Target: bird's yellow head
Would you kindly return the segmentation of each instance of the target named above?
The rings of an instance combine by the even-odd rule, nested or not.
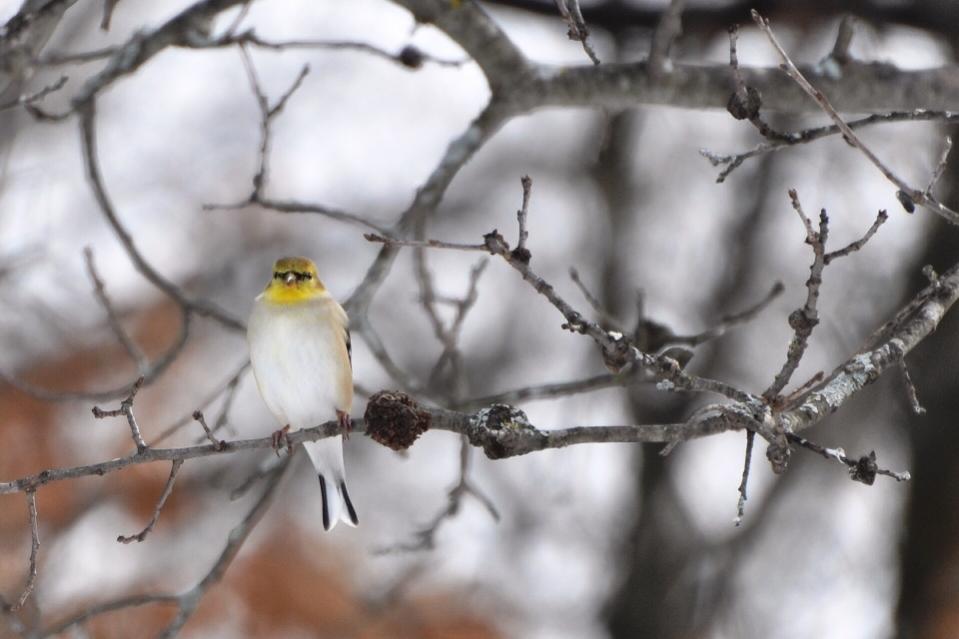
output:
[[[312,260],[304,257],[285,257],[276,261],[273,267],[271,279],[264,291],[264,296],[267,301],[280,304],[293,304],[314,299],[326,293],[325,287],[318,276],[316,267]]]

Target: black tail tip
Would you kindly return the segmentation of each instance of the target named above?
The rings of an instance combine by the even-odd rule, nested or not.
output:
[[[321,488],[322,502],[322,517],[324,530],[329,531],[332,527],[329,510],[329,503],[325,479],[321,473],[318,477]]]
[[[357,527],[359,521],[356,512],[349,496],[345,482],[341,480],[340,485],[340,490],[347,509],[348,515],[352,524]]]

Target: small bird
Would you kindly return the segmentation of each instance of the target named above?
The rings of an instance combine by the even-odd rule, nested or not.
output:
[[[310,259],[302,257],[284,257],[275,262],[271,278],[265,289],[256,299],[248,324],[248,338],[252,368],[259,392],[270,411],[283,427],[274,434],[274,442],[280,442],[289,430],[313,427],[336,417],[345,431],[349,432],[353,391],[350,337],[346,312],[332,297],[318,277],[316,266]],[[338,435],[303,444],[318,474],[323,504],[323,527],[329,531],[340,519],[353,527],[359,523],[347,490],[343,457],[342,437]]]

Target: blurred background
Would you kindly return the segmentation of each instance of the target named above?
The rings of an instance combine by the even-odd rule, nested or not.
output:
[[[699,637],[950,638],[959,636],[959,437],[956,433],[959,325],[952,315],[907,361],[927,415],[913,416],[899,375],[886,375],[808,435],[856,456],[875,450],[885,466],[912,472],[912,482],[854,483],[839,465],[797,450],[785,475],[773,476],[757,442],[744,525],[734,527],[745,437],[734,432],[680,445],[664,458],[658,446],[584,445],[493,462],[472,451],[469,481],[495,504],[499,520],[469,494],[436,531],[434,548],[406,549],[443,509],[460,473],[460,441],[452,433],[428,433],[402,455],[355,435],[345,446],[350,490],[363,525],[323,534],[317,481],[301,459],[222,582],[207,594],[182,637]],[[548,110],[511,120],[456,177],[431,224],[430,237],[473,244],[494,227],[514,238],[522,174],[533,178],[528,241],[536,270],[584,313],[589,307],[568,274],[573,266],[607,312],[628,328],[637,322],[640,295],[646,316],[688,335],[760,300],[777,280],[786,290],[761,316],[698,348],[689,369],[760,393],[780,368],[791,332],[785,317],[803,303],[811,253],[785,191],[797,188],[807,211],[829,210],[834,248],[861,237],[883,207],[891,217],[864,250],[827,268],[817,327],[796,381],[840,364],[919,287],[924,263],[944,271],[959,253],[956,231],[926,212],[907,215],[877,171],[838,137],[748,160],[723,183],[699,149],[733,154],[761,141],[754,129],[723,112],[639,107],[631,111]],[[98,100],[98,144],[105,182],[123,223],[153,266],[184,289],[244,319],[279,255],[311,255],[333,296],[346,300],[380,248],[364,240],[362,228],[316,215],[275,213],[255,206],[208,210],[202,205],[243,201],[257,169],[261,117],[238,50],[167,49]],[[150,359],[164,354],[180,333],[180,310],[139,274],[101,213],[85,177],[76,120],[38,121],[19,108],[0,111],[0,373],[51,391],[96,391],[122,386],[138,376],[94,298],[82,251],[88,246],[123,323]],[[305,63],[311,71],[273,123],[268,194],[348,210],[386,227],[395,222],[447,147],[486,103],[489,89],[476,64],[405,66],[353,49],[251,49],[253,64],[272,103],[287,90]],[[14,637],[17,623],[47,625],[93,605],[134,593],[187,590],[206,573],[258,490],[231,502],[229,494],[257,468],[263,452],[187,461],[155,529],[142,543],[117,544],[146,523],[170,470],[167,463],[134,466],[112,475],[51,484],[37,491],[41,548],[37,589],[22,612],[0,614],[0,637]],[[851,55],[911,69],[954,64],[959,7],[942,1],[687,3],[686,29],[672,50],[677,61],[725,64],[729,24],[741,23],[740,64],[774,66],[774,52],[747,19],[753,5],[768,16],[795,60],[814,64],[831,50],[842,15],[858,16]],[[561,316],[501,261],[492,259],[478,282],[478,300],[463,324],[464,397],[477,398],[526,386],[586,379],[606,370],[591,341],[560,329]],[[264,436],[276,428],[243,366],[248,355],[242,334],[195,317],[184,350],[137,398],[136,415],[148,443],[180,423],[163,445],[189,445],[202,435],[190,414],[224,415],[224,438]],[[132,446],[124,419],[94,420],[91,400],[44,401],[0,381],[0,481],[127,454]],[[441,60],[465,61],[456,44],[387,0],[253,2],[242,24],[267,40],[317,39],[367,43],[393,53],[410,44]],[[402,252],[371,306],[369,320],[408,381],[442,395],[450,381],[429,375],[443,349],[422,309],[411,254]],[[517,403],[538,427],[682,421],[704,400],[637,384]],[[119,1],[107,32],[99,29],[103,3],[79,0],[64,14],[43,51],[88,51],[123,43],[136,31],[160,25],[191,3]],[[481,3],[526,55],[540,63],[589,64],[549,0]],[[643,59],[665,2],[582,1],[602,61]],[[861,137],[908,181],[925,185],[950,132],[937,123],[901,123],[864,129]],[[21,494],[0,496],[0,594],[15,599],[23,584],[31,544],[26,502]],[[172,617],[169,607],[147,606],[102,615],[63,636],[153,637]],[[427,255],[440,296],[462,297],[480,253],[434,252]],[[101,61],[38,68],[25,87],[35,91],[66,74],[70,81],[41,104],[58,113]],[[399,387],[362,339],[353,338],[358,418],[368,392]],[[768,115],[782,131],[823,124],[823,116]],[[957,162],[950,162],[938,189],[944,202],[955,208]],[[5,0],[0,22],[16,14],[21,2]],[[221,30],[238,16],[233,8],[214,23]]]

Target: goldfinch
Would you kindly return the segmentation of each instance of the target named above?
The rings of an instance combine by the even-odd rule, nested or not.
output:
[[[252,368],[258,389],[265,403],[282,427],[275,435],[280,436],[291,428],[300,429],[318,425],[336,417],[348,433],[353,392],[350,337],[346,312],[332,297],[318,277],[316,266],[310,259],[302,257],[284,257],[275,262],[271,278],[265,289],[256,299],[248,324],[248,339]],[[340,519],[353,527],[359,523],[347,490],[343,457],[342,437],[337,436],[303,444],[318,474],[322,497],[324,530],[330,530]]]

